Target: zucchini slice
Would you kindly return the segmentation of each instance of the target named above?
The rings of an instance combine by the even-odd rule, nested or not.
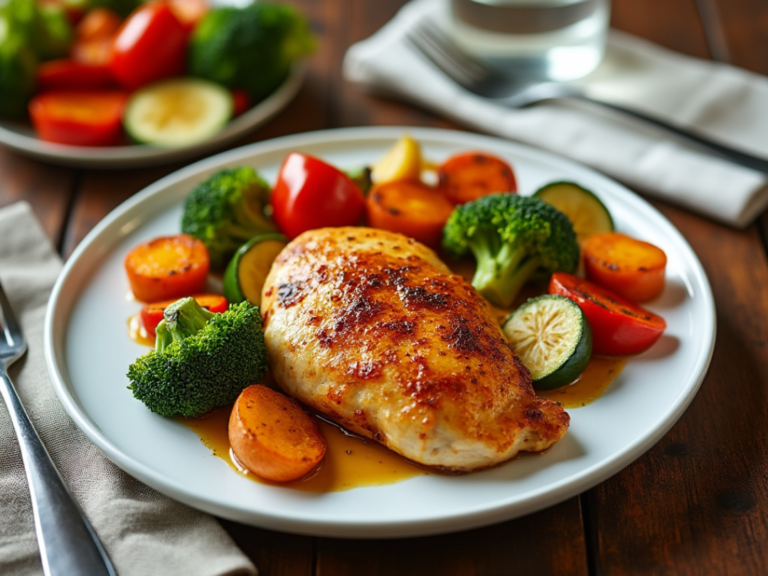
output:
[[[131,138],[139,143],[169,147],[184,146],[208,139],[224,127],[231,117],[233,109],[233,99],[231,93],[221,85],[206,80],[194,78],[175,78],[154,83],[140,89],[132,94],[126,107],[123,118],[124,127]]]
[[[576,380],[586,367],[590,359],[592,348],[592,334],[588,321],[579,306],[573,301],[558,295],[543,295],[529,300],[512,313],[505,321],[503,330],[511,344],[515,353],[529,370],[535,387],[541,389],[552,389],[568,384]]]
[[[552,205],[566,215],[573,225],[579,244],[591,236],[598,233],[614,231],[613,219],[605,206],[594,193],[572,182],[555,182],[545,185],[533,195]]]
[[[267,276],[276,257],[288,243],[287,237],[274,233],[257,236],[253,238],[238,250],[226,269],[224,277],[224,294],[229,303],[239,303],[246,300],[254,305],[260,306],[262,290]]]

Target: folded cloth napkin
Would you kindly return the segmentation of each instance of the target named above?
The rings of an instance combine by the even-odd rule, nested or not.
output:
[[[48,297],[61,268],[61,262],[26,203],[19,203],[0,210],[0,279],[28,342],[28,354],[11,367],[10,374],[33,423],[69,488],[92,523],[120,576],[173,576],[256,575],[256,569],[213,518],[176,502],[152,490],[121,471],[103,456],[72,423],[55,395],[46,370],[43,346],[43,323]],[[43,575],[34,528],[32,509],[19,447],[7,411],[0,406],[0,574],[7,576]]]
[[[404,35],[425,18],[445,28],[448,21],[447,1],[442,0],[416,0],[406,5],[393,20],[371,37],[352,46],[344,59],[345,78],[371,91],[406,99],[469,127],[545,148],[589,165],[647,193],[740,228],[750,224],[768,205],[768,176],[672,140],[669,136],[634,120],[586,104],[564,101],[551,101],[521,110],[511,110],[462,90],[409,46]],[[687,57],[615,30],[610,35],[605,59],[595,72],[579,82],[589,95],[637,109],[698,130],[705,135],[757,155],[768,156],[768,79],[733,67]]]

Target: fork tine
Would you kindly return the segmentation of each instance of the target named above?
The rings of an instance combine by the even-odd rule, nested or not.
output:
[[[19,325],[14,315],[9,302],[1,284],[0,285],[0,320],[2,320],[3,330],[5,334],[5,338],[9,345],[14,346],[24,346],[24,340],[20,325]]]
[[[406,39],[415,50],[447,76],[464,88],[468,88],[473,84],[473,79],[465,74],[459,69],[448,59],[430,42],[423,37],[408,31]]]
[[[421,22],[407,33],[407,39],[414,48],[445,74],[467,90],[474,93],[482,86],[491,80],[494,74],[487,66],[467,55],[457,48],[439,27],[429,22]]]
[[[459,68],[476,82],[481,82],[487,79],[493,72],[481,62],[465,53],[452,42],[446,35],[444,31],[431,21],[422,21],[419,26],[425,36],[448,58]]]

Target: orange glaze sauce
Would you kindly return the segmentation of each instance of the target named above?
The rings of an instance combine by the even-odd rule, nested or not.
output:
[[[155,338],[147,332],[142,323],[140,314],[137,313],[128,319],[128,335],[131,340],[138,344],[154,348],[155,344]]]
[[[317,418],[318,427],[329,445],[326,455],[316,472],[301,480],[284,484],[277,484],[261,479],[243,467],[232,454],[228,437],[228,422],[232,407],[225,407],[213,411],[199,418],[179,418],[175,419],[194,431],[212,452],[240,474],[260,483],[278,485],[304,491],[321,493],[346,490],[357,487],[390,484],[412,477],[429,473],[379,444],[348,433],[338,426]]]
[[[537,390],[536,392],[539,397],[559,402],[567,409],[586,406],[601,397],[610,384],[617,378],[622,371],[626,363],[626,358],[622,357],[593,356],[583,373],[571,384],[551,390]]]

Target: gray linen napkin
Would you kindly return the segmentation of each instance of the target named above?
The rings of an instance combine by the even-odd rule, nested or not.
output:
[[[256,575],[256,569],[213,518],[163,496],[124,473],[104,457],[73,424],[58,401],[47,374],[43,348],[43,323],[48,297],[61,268],[61,262],[26,203],[19,203],[0,210],[0,279],[28,341],[28,354],[11,368],[10,373],[33,423],[68,486],[93,524],[120,576],[173,576]],[[31,504],[18,444],[6,410],[3,406],[0,410],[0,574],[7,576],[42,575],[42,570],[35,536]]]

